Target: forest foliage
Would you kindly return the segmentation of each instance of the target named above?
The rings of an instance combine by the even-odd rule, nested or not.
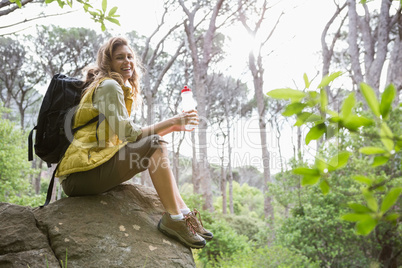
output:
[[[342,73],[338,72],[325,77],[318,86],[319,90],[305,92],[288,88],[273,90],[267,93],[271,97],[291,100],[282,114],[286,116],[296,116],[298,126],[306,124],[312,125],[305,138],[306,144],[323,137],[328,144],[338,137],[338,132],[351,133],[348,135],[360,135],[365,139],[364,146],[355,149],[360,153],[362,158],[370,156],[371,167],[375,168],[390,163],[391,168],[387,173],[387,178],[378,177],[373,174],[369,175],[365,172],[353,175],[352,179],[362,184],[361,193],[364,198],[364,204],[358,203],[349,203],[352,212],[342,216],[344,220],[356,222],[357,234],[368,235],[380,221],[387,221],[396,225],[396,220],[401,216],[397,213],[389,213],[390,209],[395,205],[402,191],[400,180],[402,175],[400,164],[402,145],[402,135],[400,125],[396,124],[394,131],[390,127],[392,115],[400,113],[399,106],[394,112],[392,106],[396,93],[395,87],[391,84],[385,88],[379,102],[374,91],[369,85],[362,83],[360,87],[371,114],[365,115],[366,110],[360,111],[356,107],[355,93],[351,92],[342,103],[340,113],[328,109],[328,98],[324,88]],[[331,184],[327,179],[332,172],[344,168],[353,152],[345,148],[345,150],[334,151],[332,155],[319,155],[311,167],[297,167],[293,169],[293,173],[302,176],[301,186],[318,184],[324,195],[328,194]],[[305,82],[306,89],[310,88],[310,82],[306,77]],[[369,132],[365,130],[374,126],[374,131]]]

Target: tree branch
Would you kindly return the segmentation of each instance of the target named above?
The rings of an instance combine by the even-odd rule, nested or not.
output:
[[[0,4],[0,8],[2,8],[8,6],[12,6],[8,9],[0,11],[0,17],[3,16],[7,15],[18,9],[19,9],[19,7],[16,3],[12,3],[9,1],[3,0]],[[22,0],[21,2],[21,6],[24,6],[29,3],[35,1],[33,0]],[[7,2],[9,3],[6,3]]]
[[[12,27],[21,24],[36,20],[44,18],[48,18],[49,17],[65,15],[71,13],[78,11],[79,10],[75,10],[71,11],[68,11],[64,13],[51,14],[47,15],[41,15],[37,17],[32,18],[23,20],[24,21],[19,21],[19,22],[4,26],[0,26],[0,30],[1,29]]]
[[[152,91],[156,91],[159,87],[162,82],[162,80],[164,76],[170,68],[175,61],[179,55],[183,53],[182,49],[184,45],[184,41],[182,41],[182,42],[178,47],[175,54],[171,57],[168,63],[166,64],[165,65],[162,71],[160,71],[153,88],[155,89]]]

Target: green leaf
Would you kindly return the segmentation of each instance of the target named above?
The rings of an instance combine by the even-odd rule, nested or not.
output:
[[[310,82],[308,78],[306,73],[304,73],[303,77],[305,85],[305,88],[308,89],[309,88],[311,83]]]
[[[334,73],[333,73],[329,75],[327,75],[323,78],[318,86],[318,88],[323,88],[327,86],[334,80],[341,75],[342,75],[342,72],[336,72]]]
[[[348,95],[348,96],[344,101],[341,108],[341,113],[343,118],[346,119],[348,118],[351,113],[353,108],[355,105],[356,100],[355,99],[355,93],[353,92]]]
[[[368,235],[376,226],[378,222],[376,219],[372,218],[362,221],[359,221],[356,225],[356,230],[358,234],[363,235]]]
[[[383,118],[387,118],[392,108],[392,103],[396,95],[396,90],[394,86],[395,85],[390,84],[384,91],[381,98],[380,108],[380,112]]]
[[[285,110],[282,114],[282,115],[287,116],[292,116],[292,115],[301,113],[301,112],[307,105],[303,103],[297,102],[295,103],[293,103],[286,106]]]
[[[367,191],[363,191],[363,195],[367,203],[368,208],[372,210],[373,212],[377,212],[378,210],[378,205],[377,201],[372,192],[365,190]]]
[[[58,0],[57,1],[58,3],[61,8],[63,8],[66,3],[64,1]]]
[[[311,176],[307,175],[303,177],[301,183],[302,186],[310,185],[314,185],[315,184],[319,181],[320,177],[321,176]]]
[[[361,82],[360,87],[361,91],[368,105],[374,114],[375,116],[380,117],[380,109],[379,105],[378,100],[374,91],[368,84],[362,83]]]
[[[348,130],[353,131],[357,131],[360,127],[364,126],[368,126],[373,124],[373,121],[367,118],[360,116],[360,117],[356,115],[349,115],[349,117],[345,120],[342,121],[342,123]]]
[[[363,147],[359,149],[359,152],[365,154],[369,155],[376,154],[382,154],[387,152],[388,151],[384,149],[379,147],[372,147],[368,146],[370,147]]]
[[[335,117],[339,117],[339,114],[336,112],[331,110],[327,110],[327,114],[331,116],[332,117],[337,118]]]
[[[337,116],[335,116],[330,118],[327,120],[331,123],[338,123],[342,121],[341,117]]]
[[[20,9],[22,6],[21,1],[20,0],[16,0],[16,3]]]
[[[102,21],[101,26],[101,30],[104,31],[106,30],[106,27]]]
[[[326,110],[328,103],[328,98],[326,90],[323,87],[320,91],[320,100],[321,108],[320,106],[321,111],[326,111]]]
[[[399,197],[402,191],[402,187],[396,187],[398,188],[394,188],[389,191],[384,198],[381,205],[381,212],[384,213],[386,212],[395,204]]]
[[[113,18],[106,17],[106,21],[107,20],[120,26],[121,26],[118,20]]]
[[[278,99],[283,99],[300,100],[306,96],[306,94],[305,93],[301,91],[288,88],[284,88],[282,89],[276,89],[268,92],[267,95],[273,98]]]
[[[56,0],[45,0],[45,3],[48,4],[54,2]]]
[[[387,219],[385,220],[396,223],[396,220],[401,216],[397,213],[393,213],[388,215],[384,218]]]
[[[384,145],[387,149],[389,151],[393,150],[394,146],[393,138],[393,134],[391,130],[385,122],[382,122],[381,127],[380,134],[381,140]]]
[[[367,207],[363,205],[356,203],[349,203],[348,206],[356,212],[354,213],[371,213],[372,211]]]
[[[303,112],[297,115],[297,120],[294,126],[300,126],[307,122],[315,122],[323,119],[322,118],[322,117],[318,115],[308,112]]]
[[[322,117],[320,115],[312,114],[306,118],[305,121],[306,122],[316,122],[322,120]]]
[[[107,6],[107,0],[102,0],[102,8],[103,12],[106,12]]]
[[[373,182],[370,178],[360,175],[357,175],[352,177],[355,181],[366,184],[366,185],[371,186]]]
[[[93,6],[88,3],[85,3],[84,5],[84,9],[86,6],[87,10],[89,8],[93,8]]]
[[[373,161],[371,165],[373,167],[375,167],[383,165],[387,163],[389,159],[389,157],[380,155],[381,156],[375,156],[373,159]]]
[[[301,175],[315,176],[319,176],[320,174],[319,170],[317,169],[312,169],[303,167],[299,167],[292,170],[294,174]]]
[[[94,11],[87,11],[94,17],[98,17],[100,14]]]
[[[325,173],[329,170],[327,170],[328,166],[328,164],[324,161],[317,157],[315,160],[315,163],[314,167],[319,170],[320,173]]]
[[[320,186],[321,190],[324,195],[328,194],[330,190],[330,187],[327,181],[326,180],[322,180],[320,184]]]
[[[310,131],[306,134],[305,141],[306,145],[308,145],[309,144],[311,140],[316,140],[320,138],[326,131],[326,125],[323,123],[316,125],[310,129]]]
[[[370,214],[351,213],[349,213],[347,214],[343,215],[342,215],[341,219],[347,221],[353,222],[364,221],[372,218]]]
[[[114,7],[109,11],[108,16],[113,17],[116,12],[118,8],[119,7],[114,6],[116,7]]]
[[[397,140],[398,146],[399,144],[402,148],[402,136],[401,134],[398,138],[397,136]]]
[[[330,159],[329,163],[329,170],[331,171],[342,168],[345,166],[346,166],[348,160],[351,153],[349,152],[344,151],[339,153]]]

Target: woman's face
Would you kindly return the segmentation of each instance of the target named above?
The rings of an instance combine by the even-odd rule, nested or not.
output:
[[[134,71],[134,56],[129,47],[125,45],[121,46],[117,47],[113,53],[112,57],[111,66],[112,71],[116,72],[122,75],[123,77],[124,82],[125,84],[132,75]]]

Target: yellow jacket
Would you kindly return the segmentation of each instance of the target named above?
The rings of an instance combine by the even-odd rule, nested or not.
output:
[[[126,145],[128,141],[124,137],[124,143],[113,130],[109,124],[108,120],[105,118],[97,128],[98,121],[95,122],[78,130],[74,135],[74,139],[68,148],[60,163],[55,177],[60,177],[61,181],[67,175],[72,173],[86,171],[94,168],[104,163],[114,156],[122,147]],[[130,117],[133,100],[133,95],[131,88],[119,85],[116,81],[109,78],[104,78],[98,85],[88,90],[81,100],[78,108],[75,114],[73,128],[83,125],[100,114],[99,110],[94,107],[93,99],[95,90],[102,84],[106,84],[108,88],[104,89],[114,93],[123,90],[124,98],[124,103],[119,102],[122,107],[124,104]],[[139,134],[139,131],[133,130],[129,133],[133,136],[131,140],[135,140]],[[113,105],[119,105],[119,103],[107,103],[108,106]],[[133,128],[131,125],[127,128]],[[96,136],[98,134],[98,140]]]

